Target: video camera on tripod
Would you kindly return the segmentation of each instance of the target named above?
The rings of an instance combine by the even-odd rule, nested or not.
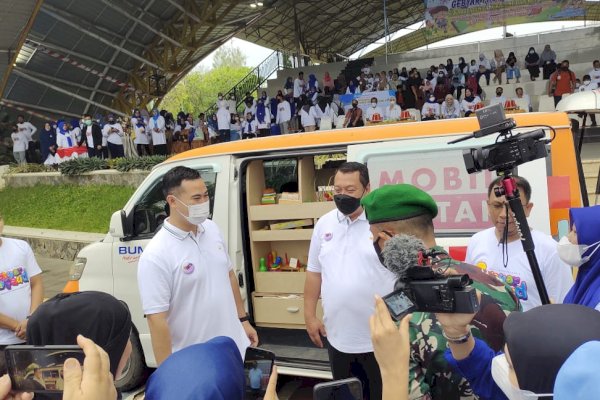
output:
[[[501,103],[475,111],[481,129],[472,134],[450,142],[452,144],[473,138],[478,138],[499,133],[495,143],[484,147],[467,149],[463,151],[463,157],[468,174],[479,172],[483,170],[496,171],[497,175],[502,177],[502,186],[495,189],[494,193],[498,197],[505,196],[514,215],[522,238],[521,242],[528,259],[540,297],[542,304],[550,304],[549,299],[534,251],[534,244],[515,180],[512,176],[513,169],[519,165],[538,159],[546,157],[548,153],[547,145],[552,141],[546,138],[543,128],[523,133],[513,134],[511,130],[517,126],[512,118],[506,119]]]

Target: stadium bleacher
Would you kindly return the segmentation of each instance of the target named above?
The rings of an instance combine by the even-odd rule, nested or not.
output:
[[[377,57],[372,60],[372,72],[386,71],[403,67],[411,68],[416,67],[422,72],[432,65],[445,64],[447,59],[451,57],[456,64],[460,56],[464,57],[467,63],[472,59],[477,59],[480,52],[492,59],[494,49],[502,49],[506,57],[511,50],[516,54],[521,70],[521,82],[517,84],[514,79],[510,84],[496,85],[485,86],[485,79],[481,79],[482,87],[487,96],[486,105],[498,86],[503,86],[504,94],[507,98],[515,97],[515,89],[521,86],[530,97],[532,105],[534,111],[554,111],[553,99],[547,96],[547,90],[548,80],[537,79],[534,83],[530,80],[528,71],[523,67],[523,60],[529,48],[533,46],[540,54],[545,44],[549,44],[556,53],[559,62],[564,59],[569,60],[571,70],[575,73],[576,77],[580,79],[592,69],[592,61],[600,58],[600,27],[591,27],[550,32],[454,46],[425,50],[421,50],[398,54],[388,55],[387,62],[385,57]],[[348,63],[334,63],[328,64],[314,65],[298,68],[279,71],[276,78],[267,81],[267,91],[270,96],[274,94],[283,87],[286,77],[296,77],[300,70],[304,71],[305,76],[315,74],[320,81],[327,70],[334,78],[341,71],[345,69]],[[361,68],[365,60],[357,60],[352,62]],[[506,82],[505,73],[502,81]]]

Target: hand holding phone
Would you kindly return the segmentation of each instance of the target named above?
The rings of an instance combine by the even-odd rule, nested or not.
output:
[[[12,390],[19,392],[50,393],[62,393],[64,386],[64,376],[63,365],[67,358],[75,358],[83,362],[84,354],[82,350],[77,346],[32,346],[16,345],[5,347],[5,354],[8,373],[10,377],[11,381]]]
[[[253,400],[262,399],[265,395],[274,364],[275,354],[272,352],[258,348],[249,347],[247,348],[244,360],[244,370],[246,382],[245,393],[245,400]]]

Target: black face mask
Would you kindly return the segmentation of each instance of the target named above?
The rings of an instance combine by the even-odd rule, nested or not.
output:
[[[343,194],[334,195],[334,201],[339,211],[346,216],[350,215],[356,211],[359,208],[361,199],[347,195]]]
[[[379,244],[380,239],[378,235],[373,242],[373,245],[376,253],[381,264],[385,266],[384,262],[384,258],[382,253],[382,249]],[[381,231],[390,238],[394,236],[390,233],[386,231]]]
[[[357,103],[353,103],[352,106],[353,108],[357,108],[358,104]]]

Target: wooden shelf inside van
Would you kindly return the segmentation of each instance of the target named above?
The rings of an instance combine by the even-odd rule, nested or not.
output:
[[[306,240],[310,241],[313,233],[313,229],[286,229],[284,230],[258,230],[252,231],[251,235],[252,241],[283,241],[302,240]]]
[[[336,207],[334,202],[308,202],[310,203],[288,204],[258,205],[248,207],[249,209],[250,221],[281,220],[288,220],[310,218],[319,218]]]
[[[272,271],[268,272],[255,272],[255,287],[257,292],[268,293],[285,293],[302,294],[304,290],[304,285],[306,277],[306,272],[278,271]]]

